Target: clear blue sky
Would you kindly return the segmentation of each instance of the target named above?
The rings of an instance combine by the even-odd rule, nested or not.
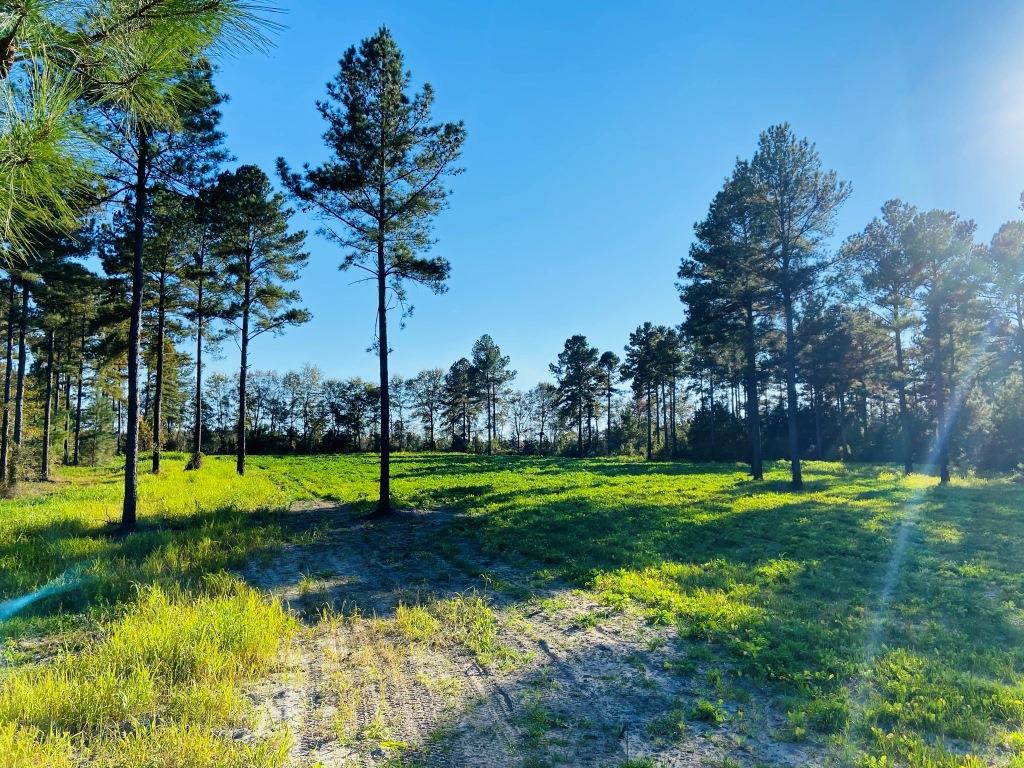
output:
[[[393,370],[410,376],[423,367],[448,367],[484,332],[491,334],[521,372],[517,384],[525,389],[543,378],[566,337],[581,332],[602,349],[621,350],[629,331],[644,320],[675,324],[682,316],[673,281],[680,256],[735,158],[752,154],[759,131],[780,120],[815,141],[825,163],[853,183],[853,195],[839,216],[839,236],[860,229],[887,198],[900,197],[921,207],[952,208],[978,221],[980,238],[987,240],[999,223],[1015,216],[1024,176],[1024,4],[1009,2],[709,3],[659,2],[375,2],[292,0],[272,52],[224,61],[217,84],[231,96],[223,124],[238,161],[257,163],[270,173],[279,154],[294,164],[323,159],[322,122],[314,107],[345,48],[387,24],[404,51],[416,82],[435,86],[437,119],[464,119],[468,132],[464,175],[455,180],[450,208],[438,219],[438,249],[454,265],[449,293],[440,297],[414,290],[415,314],[393,340]],[[315,319],[281,337],[262,337],[253,348],[254,367],[288,369],[313,361],[331,376],[374,376],[377,360],[365,351],[374,333],[374,291],[335,269],[343,254],[313,236],[310,262],[299,287]],[[229,345],[218,368],[231,368],[235,354]]]

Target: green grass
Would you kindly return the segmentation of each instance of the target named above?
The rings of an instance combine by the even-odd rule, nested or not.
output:
[[[925,475],[903,478],[890,468],[809,462],[804,494],[787,491],[784,465],[773,466],[764,483],[750,483],[738,466],[420,454],[396,456],[392,488],[398,505],[411,508],[448,508],[462,512],[436,547],[443,554],[462,538],[474,538],[487,552],[531,569],[541,605],[554,578],[591,591],[612,610],[639,610],[650,622],[677,627],[690,646],[681,649],[680,669],[690,666],[687,656],[728,672],[729,688],[747,688],[785,703],[790,738],[825,738],[850,762],[866,766],[972,766],[1017,760],[1024,743],[1024,486],[1001,479],[962,479],[943,489]],[[295,499],[324,498],[370,510],[375,490],[376,460],[371,456],[252,458],[246,479],[235,478],[229,460],[211,459],[199,473],[184,473],[173,459],[160,478],[143,477],[143,531],[127,540],[110,537],[106,523],[118,515],[119,487],[113,469],[69,472],[70,482],[30,498],[0,502],[0,599],[22,594],[77,566],[85,581],[79,589],[43,601],[0,629],[6,638],[61,638],[66,650],[37,667],[13,651],[0,696],[0,749],[26,765],[60,763],[25,751],[36,748],[79,761],[83,745],[111,754],[157,750],[200,731],[197,724],[226,723],[238,715],[229,693],[269,664],[265,645],[255,666],[236,645],[225,646],[224,671],[172,672],[160,698],[147,698],[140,678],[138,706],[124,711],[84,696],[79,716],[56,706],[50,722],[41,709],[8,705],[32,687],[102,679],[105,669],[129,676],[103,649],[122,631],[162,633],[159,617],[145,613],[154,594],[201,614],[222,600],[241,601],[230,626],[246,627],[267,606],[239,588],[214,587],[203,575],[225,571],[296,535],[276,511]],[[457,631],[459,642],[489,664],[503,661],[489,607],[469,600],[404,607],[394,624],[406,642],[430,642],[437,632]],[[247,759],[224,744],[210,743],[211,765]],[[127,719],[133,725],[116,750],[107,743]],[[890,566],[899,537],[907,544],[901,569]],[[210,680],[210,701],[176,691],[205,686]],[[268,745],[260,759],[271,765],[280,746]],[[286,622],[271,631],[278,641],[288,634]],[[212,639],[184,638],[189,649]]]
[[[202,473],[186,473],[173,464],[162,477],[142,476],[141,498],[146,517],[137,535],[120,539],[109,525],[119,510],[120,491],[116,470],[68,470],[67,480],[24,497],[0,502],[0,599],[16,596],[36,588],[70,570],[81,581],[70,592],[47,598],[0,626],[0,637],[6,638],[9,670],[0,674],[0,754],[12,756],[14,766],[144,766],[270,768],[284,763],[283,741],[276,738],[255,747],[235,743],[222,731],[245,714],[240,687],[267,672],[295,624],[281,608],[227,574],[225,569],[242,564],[255,552],[284,540],[276,510],[286,498],[267,477],[249,482],[233,477],[227,462],[211,462]],[[42,663],[20,657],[18,639],[44,649]]]

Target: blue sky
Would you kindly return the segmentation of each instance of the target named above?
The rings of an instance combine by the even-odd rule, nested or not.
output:
[[[425,367],[448,367],[485,331],[510,355],[524,389],[549,376],[547,369],[569,334],[584,333],[595,346],[620,352],[629,331],[645,320],[677,324],[682,312],[674,285],[679,259],[736,156],[750,156],[761,129],[784,120],[816,143],[826,165],[853,183],[853,195],[839,215],[838,237],[861,229],[887,198],[900,197],[921,207],[948,207],[976,220],[985,241],[1001,222],[1016,216],[1024,171],[1024,4],[1009,2],[708,3],[660,2],[340,2],[293,0],[280,18],[285,25],[268,55],[248,55],[223,62],[217,84],[231,96],[223,122],[233,154],[270,172],[279,154],[295,165],[324,158],[323,123],[314,107],[345,48],[387,24],[404,51],[416,82],[435,86],[437,119],[464,119],[469,137],[450,207],[437,221],[437,248],[454,265],[449,292],[441,297],[413,290],[414,315],[393,338],[393,370],[410,375]],[[313,235],[310,262],[298,287],[314,317],[311,324],[254,344],[254,367],[286,369],[314,362],[330,376],[374,376],[377,359],[366,352],[374,331],[374,290],[336,269],[344,254]],[[216,368],[231,369],[236,354],[230,345]]]

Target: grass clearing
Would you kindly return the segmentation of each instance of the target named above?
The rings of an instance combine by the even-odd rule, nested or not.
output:
[[[772,697],[786,714],[779,738],[820,741],[848,764],[922,768],[1024,763],[1024,486],[1001,479],[964,478],[943,489],[923,474],[904,478],[889,468],[809,462],[804,494],[789,493],[782,465],[772,468],[764,484],[749,482],[737,466],[420,454],[395,457],[393,490],[400,507],[456,510],[447,540],[434,542],[435,555],[458,561],[458,539],[474,541],[493,557],[529,571],[536,596],[522,598],[523,609],[555,614],[566,607],[566,597],[544,590],[553,579],[567,581],[604,605],[573,618],[578,632],[597,633],[609,611],[639,611],[652,625],[673,628],[682,640],[670,662],[673,674],[703,676],[708,707],[724,717],[743,699]],[[253,458],[246,479],[234,477],[230,461],[212,457],[198,473],[182,473],[175,458],[160,477],[143,476],[143,530],[127,540],[110,536],[106,521],[116,519],[120,491],[114,470],[75,470],[37,496],[0,501],[0,600],[22,595],[72,571],[81,581],[77,589],[45,598],[0,627],[7,642],[0,694],[0,750],[26,765],[135,764],[115,761],[154,750],[141,764],[161,765],[161,746],[192,738],[210,765],[281,764],[281,740],[242,747],[215,734],[242,713],[237,693],[247,680],[265,673],[293,625],[280,608],[219,575],[291,542],[314,541],[321,532],[286,525],[280,511],[296,500],[323,499],[369,509],[375,488],[376,460],[370,456]],[[524,660],[500,639],[495,611],[483,593],[403,602],[393,614],[373,619],[372,653],[339,663],[339,700],[381,697],[380,719],[355,729],[339,707],[337,733],[388,743],[386,687],[379,684],[418,647],[455,644],[484,666],[508,672]],[[663,712],[661,739],[707,719],[696,698]],[[204,626],[212,612],[224,618],[218,629],[180,633],[181,646],[167,646],[171,611]],[[332,575],[306,566],[307,593]],[[907,545],[898,569],[891,560],[901,529]],[[198,744],[201,727],[212,726],[216,743]],[[502,589],[500,577],[482,573],[484,586]],[[115,685],[127,695],[114,704],[106,693]],[[665,651],[659,634],[648,651]],[[442,679],[438,690],[459,687]]]

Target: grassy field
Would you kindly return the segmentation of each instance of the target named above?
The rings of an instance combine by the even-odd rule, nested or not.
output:
[[[773,467],[764,483],[750,483],[739,466],[418,454],[396,457],[392,492],[402,508],[454,510],[447,540],[424,545],[443,549],[462,539],[525,575],[538,595],[554,582],[576,586],[603,608],[578,623],[598,622],[603,611],[639,612],[650,625],[670,628],[677,669],[712,680],[718,699],[681,704],[681,721],[721,721],[750,693],[772,700],[786,714],[780,740],[820,745],[829,763],[866,766],[1024,766],[1024,485],[1003,479],[962,479],[943,489],[923,474],[904,478],[890,468],[810,463],[801,495],[786,490],[784,466]],[[242,692],[275,666],[300,625],[294,614],[236,576],[246,563],[320,538],[318,525],[296,525],[287,510],[293,502],[334,501],[357,513],[371,508],[377,463],[369,456],[252,458],[248,477],[236,478],[231,461],[214,458],[198,473],[182,472],[183,458],[171,458],[162,477],[143,476],[141,532],[125,539],[110,534],[120,506],[116,468],[66,471],[59,482],[0,503],[0,600],[21,596],[57,579],[61,589],[0,625],[6,651],[0,678],[0,752],[12,766],[276,766],[287,761],[288,732],[271,733],[256,741],[232,738],[232,729],[252,714]],[[457,626],[468,648],[481,643],[459,611],[440,603],[428,610],[406,609],[392,619],[410,643]]]

